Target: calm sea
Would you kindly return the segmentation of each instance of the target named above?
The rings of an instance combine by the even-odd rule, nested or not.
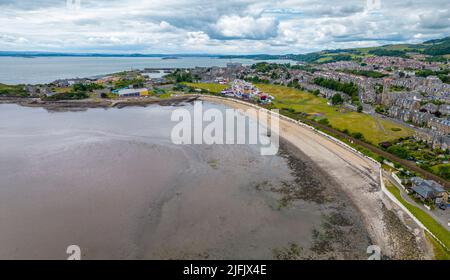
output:
[[[117,72],[134,69],[155,68],[175,68],[223,66],[230,62],[239,62],[245,65],[250,65],[259,61],[248,59],[225,59],[202,57],[186,57],[175,59],[147,58],[105,57],[38,57],[34,58],[12,57],[0,57],[0,83],[11,84],[31,84],[48,83],[58,79],[83,77],[89,77]],[[293,61],[285,60],[277,60],[276,63],[294,63]]]
[[[178,107],[153,105],[145,108],[103,109],[90,109],[84,112],[49,113],[43,109],[0,104],[0,119],[9,119],[0,125],[0,259],[66,259],[66,247],[72,244],[80,246],[84,259],[133,259],[137,258],[160,259],[201,258],[224,259],[271,259],[272,248],[285,247],[289,242],[309,246],[313,228],[320,225],[323,206],[305,203],[298,209],[280,211],[276,209],[278,197],[275,192],[260,190],[258,186],[278,186],[293,179],[287,160],[280,156],[261,156],[258,147],[253,145],[173,145],[170,140],[171,128],[176,124],[171,121],[171,112]],[[226,110],[224,106],[205,103],[205,109]],[[193,106],[187,103],[184,107],[193,112]]]

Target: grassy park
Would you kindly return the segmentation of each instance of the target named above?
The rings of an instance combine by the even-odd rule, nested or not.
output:
[[[11,85],[1,84],[0,82],[0,97],[6,96],[9,97],[26,97],[28,96],[27,92],[23,89],[23,85]]]
[[[206,90],[210,92],[211,93],[219,93],[223,90],[229,86],[227,85],[212,83],[183,83],[186,85],[195,88]]]
[[[395,140],[401,137],[411,136],[413,132],[410,128],[399,125],[387,120],[378,118],[376,119],[372,116],[362,113],[351,111],[339,106],[329,106],[325,98],[319,97],[307,92],[283,86],[266,84],[257,84],[256,86],[262,91],[274,96],[275,98],[273,105],[279,109],[291,109],[308,114],[310,119],[318,120],[326,118],[333,127],[340,130],[347,130],[351,133],[357,132],[362,133],[365,139],[375,145],[381,142]],[[188,86],[201,89],[206,90],[212,93],[218,93],[227,87],[227,85],[208,83],[184,83]]]
[[[363,134],[365,139],[373,144],[377,144],[384,141],[389,141],[404,137],[410,136],[413,132],[410,128],[404,127],[384,119],[376,119],[368,114],[354,112],[338,106],[329,106],[325,98],[318,97],[310,93],[287,87],[275,85],[258,84],[257,86],[263,91],[275,96],[274,105],[277,108],[288,108],[293,109],[298,112],[303,112],[308,114],[311,119],[317,119],[326,118],[333,127],[340,130],[347,129],[350,133],[359,132]]]

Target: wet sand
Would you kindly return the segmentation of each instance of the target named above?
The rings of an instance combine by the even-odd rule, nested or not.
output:
[[[303,131],[289,130],[279,155],[267,157],[260,156],[258,147],[246,145],[203,145],[175,146],[170,143],[170,113],[173,107],[153,105],[146,108],[102,109],[90,109],[84,112],[49,113],[42,109],[15,107],[3,107],[15,105],[3,105],[0,115],[11,122],[0,126],[0,210],[0,259],[67,259],[66,248],[72,244],[80,245],[84,259],[329,259],[366,259],[366,246],[380,241],[377,209],[365,209],[361,205],[377,206],[376,174],[364,160],[343,158],[320,139],[311,140],[311,135]],[[206,103],[211,107],[223,109],[227,107]]]
[[[301,254],[289,256],[293,259],[326,259],[331,258],[346,259],[360,259],[365,257],[365,250],[370,243],[362,221],[348,199],[336,191],[333,179],[328,176],[298,150],[287,142],[282,145],[281,165],[287,164],[290,176],[278,176],[274,174],[266,176],[252,172],[250,165],[256,164],[256,157],[236,169],[224,170],[225,159],[218,154],[218,168],[207,175],[184,184],[170,195],[160,207],[159,218],[146,225],[143,236],[146,246],[142,248],[143,258],[156,259],[274,259],[280,258],[280,254],[292,244],[302,248]],[[246,168],[249,183],[242,184],[240,168]],[[285,168],[277,164],[274,169]]]
[[[412,242],[408,243],[409,251],[417,251],[419,254],[399,254],[399,247],[406,244],[398,237],[408,231],[398,218],[397,223],[394,227],[392,213],[388,213],[384,204],[386,200],[383,196],[379,183],[379,167],[371,161],[358,155],[309,129],[282,119],[280,119],[280,136],[300,150],[321,169],[325,171],[333,179],[339,192],[343,192],[358,210],[359,215],[363,220],[370,239],[373,245],[379,246],[384,257],[401,259],[414,258],[421,255],[426,248],[420,248]],[[234,108],[245,110],[249,106],[229,100],[220,99],[210,96],[205,96],[200,99],[221,104],[225,104]],[[423,238],[423,233],[418,233],[418,239]]]
[[[71,112],[84,111],[95,108],[102,108],[106,109],[111,108],[121,108],[137,106],[144,107],[151,105],[158,104],[162,106],[176,106],[185,102],[191,102],[199,98],[194,95],[179,95],[164,99],[152,96],[136,98],[138,97],[110,99],[96,98],[91,98],[79,100],[61,100],[57,101],[47,100],[43,100],[39,98],[2,97],[0,95],[0,104],[15,104],[26,107],[37,108],[43,108],[50,112]]]

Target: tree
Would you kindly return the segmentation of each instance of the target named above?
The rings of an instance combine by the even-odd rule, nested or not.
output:
[[[352,137],[356,139],[362,140],[364,139],[364,135],[363,134],[359,132],[354,132],[356,133],[352,133]]]
[[[361,113],[363,111],[363,107],[360,103],[357,108],[357,112]]]
[[[352,99],[356,101],[359,100],[358,91],[359,93],[358,86],[352,82],[348,83],[342,83],[342,82],[331,79],[321,78],[323,77],[318,77],[313,80],[315,84],[326,88],[345,93],[350,96],[352,97]]]
[[[331,126],[328,119],[327,118],[323,118],[318,121],[318,122],[323,125],[330,126],[331,128]]]
[[[443,178],[448,180],[449,178],[450,180],[450,167],[447,165],[443,165],[438,167],[438,172],[437,172],[439,176]]]
[[[343,102],[343,100],[340,94],[337,94],[333,95],[333,96],[331,100],[333,105],[342,104]]]
[[[396,145],[389,147],[387,150],[388,152],[397,156],[403,159],[408,159],[409,157],[409,153],[407,149],[405,147],[397,145]]]
[[[385,159],[383,156],[377,156],[377,161],[381,163],[384,163]]]

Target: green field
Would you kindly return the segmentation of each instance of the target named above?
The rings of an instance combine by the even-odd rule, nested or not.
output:
[[[56,87],[51,89],[56,93],[67,93],[71,91],[71,88],[69,87]]]
[[[274,104],[275,108],[288,108],[293,109],[298,112],[303,112],[309,114],[312,119],[326,118],[333,127],[342,130],[347,129],[350,133],[358,132],[362,133],[365,139],[373,144],[377,144],[384,141],[389,141],[397,139],[401,137],[411,136],[413,132],[410,128],[401,126],[385,119],[375,119],[371,116],[366,114],[350,111],[340,107],[328,105],[326,98],[317,97],[310,93],[287,87],[274,85],[258,84],[257,86],[263,91],[272,95],[275,97]]]
[[[438,172],[440,166],[441,167],[449,167],[450,169],[450,163],[443,163],[445,164],[441,164],[433,166],[432,169],[434,172]]]
[[[19,97],[27,97],[28,95],[26,91],[24,90],[22,85],[11,85],[1,84],[0,82],[0,96]]]
[[[447,230],[440,224],[430,216],[423,210],[417,207],[412,205],[406,201],[401,197],[400,190],[396,187],[389,183],[390,184],[386,184],[386,188],[421,222],[426,227],[442,242],[450,249],[450,232]],[[442,248],[443,252],[447,257],[450,252],[448,252],[443,248]],[[440,246],[437,247],[443,247],[439,245],[441,244],[435,243]]]
[[[225,85],[213,83],[182,83],[184,84],[191,87],[201,89],[206,90],[212,93],[219,93],[223,90],[229,86],[227,85]]]
[[[361,132],[366,140],[376,145],[381,142],[395,140],[401,137],[411,136],[413,132],[410,128],[398,125],[390,121],[370,116],[366,114],[350,111],[340,107],[328,105],[326,98],[317,97],[310,93],[283,86],[262,84],[255,85],[262,91],[272,95],[276,98],[273,103],[275,107],[279,109],[286,108],[293,109],[297,112],[303,112],[309,114],[311,119],[317,119],[326,118],[333,127],[342,130],[347,129],[350,133]],[[219,93],[228,86],[226,85],[207,83],[184,83],[185,85],[206,90],[212,93]]]

